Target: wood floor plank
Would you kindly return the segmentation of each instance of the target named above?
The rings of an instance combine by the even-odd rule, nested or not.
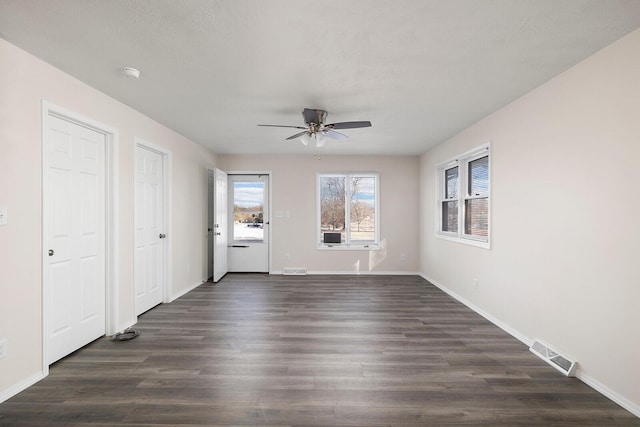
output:
[[[576,379],[566,378],[530,353],[524,345],[418,276],[282,276],[258,274],[230,274],[217,284],[205,283],[172,303],[161,305],[142,315],[136,327],[142,333],[134,340],[119,343],[103,337],[53,365],[47,378],[0,405],[0,426],[75,426],[80,427],[131,426],[301,426],[640,426],[639,419]]]

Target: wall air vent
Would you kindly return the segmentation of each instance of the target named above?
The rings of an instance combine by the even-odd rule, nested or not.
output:
[[[577,366],[577,362],[569,360],[548,347],[547,345],[536,339],[530,347],[530,351],[535,354],[556,369],[569,377],[574,377]]]
[[[283,275],[305,275],[307,274],[307,270],[308,269],[304,268],[285,267],[284,269],[283,267]]]

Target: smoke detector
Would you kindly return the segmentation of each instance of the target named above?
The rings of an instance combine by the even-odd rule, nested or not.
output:
[[[140,77],[140,70],[137,69],[132,67],[124,67],[122,68],[121,69],[121,74],[126,77],[131,78],[136,78],[136,79]]]

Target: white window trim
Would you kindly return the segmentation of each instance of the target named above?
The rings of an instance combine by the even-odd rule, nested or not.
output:
[[[435,208],[436,228],[435,232],[436,238],[483,248],[491,250],[491,211],[492,199],[491,195],[492,179],[491,169],[492,159],[490,142],[476,148],[437,165],[436,170],[436,190],[435,194],[436,198]],[[450,199],[444,199],[445,171],[458,165],[458,196],[456,200],[458,201],[458,228],[457,232],[448,232],[442,231],[442,202]],[[488,229],[486,238],[464,234],[466,200],[488,197]],[[468,196],[467,185],[468,187],[468,164],[473,161],[488,155],[489,155],[489,188],[486,196]]]
[[[346,242],[338,244],[326,244],[320,239],[318,240],[317,249],[322,250],[346,251],[353,250],[365,250],[369,251],[374,250],[380,250],[380,178],[379,173],[354,172],[352,173],[317,173],[316,182],[316,224],[314,233],[321,229],[320,177],[344,177],[347,179],[354,177],[375,177],[375,230],[374,243],[368,244],[352,244],[350,241],[350,221],[345,221],[345,228]],[[345,196],[346,218],[349,214],[350,204],[348,198],[348,192],[345,190]]]

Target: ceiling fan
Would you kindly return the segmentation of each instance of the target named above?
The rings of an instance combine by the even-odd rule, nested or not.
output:
[[[325,124],[325,120],[327,115],[327,111],[319,109],[311,109],[305,108],[302,113],[306,126],[270,125],[259,124],[258,126],[302,129],[304,130],[285,139],[292,140],[298,138],[306,146],[310,141],[315,140],[316,146],[321,148],[325,143],[327,137],[333,139],[341,141],[347,140],[349,138],[342,133],[336,131],[336,129],[351,129],[356,128],[371,127],[371,121],[356,121]]]

